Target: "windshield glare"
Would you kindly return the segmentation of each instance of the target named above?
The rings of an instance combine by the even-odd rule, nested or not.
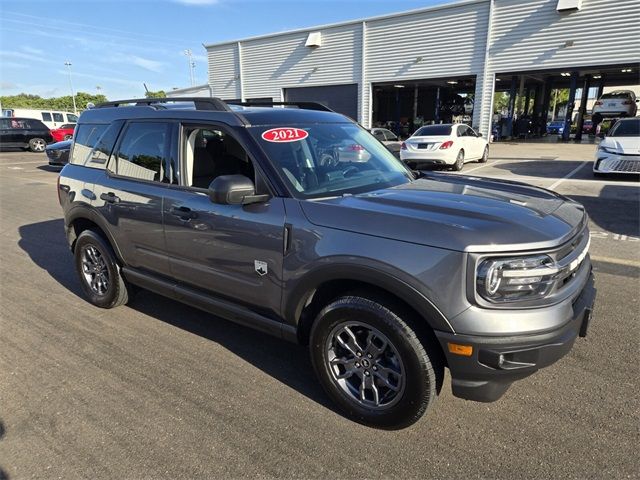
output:
[[[324,124],[275,127],[252,127],[250,131],[265,151],[295,196],[302,198],[313,198],[354,194],[390,187],[409,182],[413,179],[410,171],[370,134],[358,126],[350,124]],[[290,141],[270,141],[263,139],[262,134],[271,129],[298,129],[307,132],[306,138]]]

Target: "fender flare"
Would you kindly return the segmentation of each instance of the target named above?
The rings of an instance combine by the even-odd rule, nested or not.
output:
[[[312,294],[316,291],[319,286],[327,282],[345,280],[357,281],[370,284],[386,291],[398,297],[417,311],[433,330],[455,333],[454,329],[443,314],[430,299],[409,283],[410,275],[399,272],[391,273],[369,265],[349,264],[331,264],[316,268],[297,281],[294,290],[283,299],[285,322],[298,329],[302,312]]]
[[[106,236],[108,241],[116,254],[119,261],[124,262],[119,248],[108,225],[108,224],[100,214],[96,212],[94,208],[88,204],[80,203],[70,208],[65,218],[65,228],[70,247],[72,247],[75,237],[71,237],[71,225],[77,220],[88,220],[97,225]]]

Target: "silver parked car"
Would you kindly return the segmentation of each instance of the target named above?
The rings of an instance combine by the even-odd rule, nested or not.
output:
[[[369,131],[371,131],[372,135],[386,146],[389,151],[391,151],[398,159],[400,154],[401,142],[397,136],[391,131],[387,129],[383,128],[373,128]]]

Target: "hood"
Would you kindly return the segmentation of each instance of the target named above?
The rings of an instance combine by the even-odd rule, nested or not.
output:
[[[64,140],[66,141],[62,141],[48,145],[46,148],[48,150],[70,149],[72,144],[73,140]]]
[[[566,242],[582,228],[586,220],[584,206],[550,191],[514,182],[491,180],[475,177],[427,172],[424,178],[400,186],[357,195],[302,202],[302,208],[309,221],[316,225],[402,241],[460,251],[505,251],[547,248]]]
[[[628,136],[630,137],[607,137],[600,142],[600,146],[609,148],[614,150],[620,152],[628,154],[640,154],[640,137],[634,136],[635,137]]]

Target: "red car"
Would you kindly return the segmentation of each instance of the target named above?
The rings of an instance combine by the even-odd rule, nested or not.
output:
[[[74,131],[76,124],[63,124],[62,126],[56,129],[51,129],[51,134],[55,142],[59,142],[64,140],[68,140],[72,139]]]

